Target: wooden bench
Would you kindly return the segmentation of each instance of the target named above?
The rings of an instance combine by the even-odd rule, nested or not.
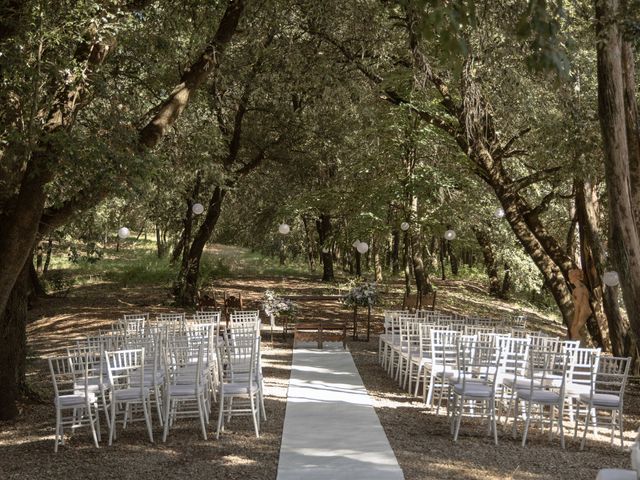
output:
[[[341,341],[346,350],[347,327],[345,321],[327,320],[318,320],[316,321],[307,321],[297,322],[295,326],[294,337],[294,347],[297,341],[306,341],[317,342],[319,349],[322,349],[324,341]]]

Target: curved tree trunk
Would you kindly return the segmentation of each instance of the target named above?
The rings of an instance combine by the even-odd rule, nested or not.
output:
[[[183,306],[191,306],[195,305],[197,298],[198,283],[201,259],[206,243],[210,238],[214,230],[220,215],[222,203],[227,191],[217,185],[210,200],[205,219],[196,233],[186,256],[186,261],[182,264],[176,291],[176,304]]]

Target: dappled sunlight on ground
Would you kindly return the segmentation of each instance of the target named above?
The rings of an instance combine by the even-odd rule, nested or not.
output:
[[[125,313],[149,312],[153,315],[178,310],[170,304],[170,292],[166,287],[145,285],[124,288],[109,281],[76,285],[65,297],[52,297],[40,300],[30,312],[28,381],[35,391],[41,394],[45,403],[20,403],[21,415],[17,421],[0,423],[0,479],[170,478],[217,479],[275,479],[291,362],[291,333],[284,342],[280,319],[272,340],[268,326],[263,331],[263,355],[267,393],[267,419],[260,439],[255,439],[249,418],[234,418],[219,441],[213,440],[215,417],[209,428],[209,441],[200,439],[197,421],[179,420],[171,430],[166,444],[162,444],[159,426],[155,426],[156,444],[149,444],[142,424],[136,423],[125,430],[112,447],[93,448],[87,428],[76,431],[57,455],[53,455],[54,410],[46,357],[60,353],[77,340],[109,326]],[[378,337],[373,333],[370,342],[348,342],[360,374],[375,403],[378,414],[407,480],[463,478],[474,479],[593,479],[599,467],[627,468],[629,464],[629,453],[609,445],[607,437],[590,436],[585,452],[578,452],[578,443],[569,438],[566,451],[561,451],[557,437],[553,440],[534,430],[525,449],[507,433],[501,431],[499,448],[494,447],[483,425],[472,419],[463,419],[459,443],[452,443],[446,416],[433,414],[418,401],[402,391],[377,364]],[[564,330],[557,320],[545,318],[533,309],[487,297],[483,284],[457,280],[436,281],[437,309],[460,313],[501,318],[523,313],[529,317],[535,327],[563,334]],[[266,288],[291,296],[337,295],[340,291],[336,285],[322,283],[316,275],[236,276],[217,280],[208,288],[218,296],[225,290],[231,295],[242,293],[246,309],[259,309]],[[351,325],[353,312],[333,299],[296,300],[299,319],[343,319]],[[384,285],[383,306],[374,308],[372,314],[372,333],[382,330],[382,310],[402,303],[402,282],[398,280]],[[628,443],[633,440],[640,410],[638,390],[634,384],[626,401],[627,420],[625,438]],[[236,259],[246,250],[215,245],[209,248],[209,253]],[[366,312],[361,310],[358,315],[358,337],[365,338]],[[103,441],[108,429],[102,425]]]

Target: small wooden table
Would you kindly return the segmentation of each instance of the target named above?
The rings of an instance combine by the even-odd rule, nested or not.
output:
[[[294,339],[294,346],[297,341],[317,341],[318,348],[322,350],[324,341],[341,341],[346,350],[347,327],[345,321],[329,320],[317,320],[315,321],[307,321],[297,322],[295,326]]]

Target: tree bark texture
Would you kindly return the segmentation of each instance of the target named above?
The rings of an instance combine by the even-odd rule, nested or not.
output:
[[[25,379],[26,343],[26,332],[27,310],[29,290],[29,273],[28,262],[21,271],[8,299],[0,324],[0,420],[6,420],[14,418],[17,414],[16,402]]]
[[[580,254],[582,269],[585,275],[584,282],[590,292],[590,303],[594,316],[587,321],[587,328],[595,343],[605,351],[612,351],[611,326],[616,334],[616,349],[622,356],[624,337],[628,330],[628,324],[625,326],[617,304],[612,305],[610,295],[604,295],[601,279],[605,269],[605,262],[604,251],[601,243],[598,222],[598,202],[596,188],[589,182],[576,180],[573,185],[576,192],[575,206],[577,222],[579,227],[580,249]],[[623,330],[626,333],[620,336]]]
[[[640,242],[636,212],[640,186],[631,182],[637,180],[637,147],[638,137],[635,101],[635,86],[632,74],[633,66],[627,63],[633,61],[623,44],[621,28],[619,24],[620,4],[619,0],[596,0],[597,62],[598,84],[598,106],[605,156],[605,173],[609,203],[609,251],[611,260],[620,277],[625,306],[636,338],[640,338]]]
[[[216,68],[219,63],[221,56],[236,30],[244,8],[244,0],[229,0],[226,9],[213,38],[207,45],[195,63],[183,72],[179,84],[175,86],[168,98],[160,105],[154,116],[140,132],[139,137],[140,143],[149,149],[157,146],[167,130],[173,125],[187,105],[193,92],[199,88]]]
[[[183,265],[184,270],[181,269],[180,276],[182,277],[177,286],[176,301],[179,305],[190,306],[195,305],[197,298],[197,291],[201,258],[206,244],[213,232],[220,216],[223,201],[227,191],[217,185],[210,199],[204,220],[195,234],[186,256],[186,261]]]

